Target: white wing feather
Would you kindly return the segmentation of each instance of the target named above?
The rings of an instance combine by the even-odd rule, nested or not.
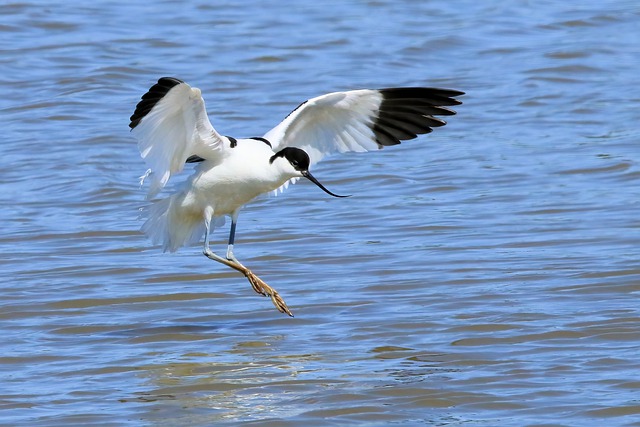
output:
[[[311,166],[328,155],[335,153],[371,151],[431,132],[433,127],[443,126],[447,122],[434,116],[448,116],[456,113],[447,106],[460,105],[453,97],[465,94],[456,90],[422,87],[403,87],[373,90],[366,89],[329,93],[304,102],[264,136],[276,153],[286,147],[297,147],[309,154]],[[194,155],[207,160],[222,160],[225,146],[232,146],[229,139],[217,133],[209,121],[200,90],[190,86],[178,79],[163,77],[143,96],[131,118],[130,126],[138,139],[141,154],[150,169],[143,178],[150,176],[153,181],[149,192],[152,197],[165,186],[172,174],[180,172],[188,158]],[[287,187],[288,181],[280,190]]]
[[[311,164],[315,164],[328,154],[353,151],[358,152],[370,151],[378,148],[372,126],[383,98],[379,91],[366,89],[344,92],[336,92],[323,95],[309,100],[302,104],[283,121],[263,136],[270,141],[275,151],[288,146],[301,148],[310,156]]]
[[[153,103],[154,94],[161,97],[146,114],[140,106],[145,102],[145,96],[139,105],[140,113],[137,109],[132,118],[132,133],[138,140],[139,149],[142,157],[149,168],[147,175],[152,180],[148,197],[152,197],[164,187],[172,175],[182,171],[186,161],[190,156],[195,155],[208,159],[219,157],[223,148],[223,137],[216,132],[209,120],[200,90],[176,79],[162,78],[156,86],[152,87],[147,95],[147,103]],[[180,82],[166,91],[161,85],[163,81],[172,84]],[[155,87],[160,88],[154,92]],[[134,125],[134,117],[137,121]]]
[[[329,93],[309,100],[303,103],[285,118],[282,122],[265,134],[264,138],[272,143],[275,152],[286,147],[296,147],[302,149],[309,155],[311,165],[315,164],[328,154],[336,153],[369,151],[400,143],[405,140],[413,139],[418,135],[431,132],[432,128],[446,125],[445,121],[434,116],[448,116],[456,113],[446,106],[460,105],[459,101],[452,97],[465,94],[457,90],[423,87],[402,87],[373,90],[368,89]]]

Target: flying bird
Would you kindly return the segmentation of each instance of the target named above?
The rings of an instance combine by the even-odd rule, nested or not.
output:
[[[293,316],[281,296],[235,257],[233,252],[238,215],[243,206],[262,194],[279,190],[304,177],[333,197],[346,197],[331,192],[311,174],[310,168],[326,156],[335,153],[373,151],[431,132],[433,128],[445,125],[445,121],[434,116],[450,116],[456,113],[448,107],[461,104],[455,97],[465,93],[457,90],[423,87],[399,87],[373,90],[365,89],[329,93],[303,102],[281,122],[261,137],[240,139],[222,135],[215,130],[208,117],[201,91],[176,78],[162,77],[143,95],[130,119],[129,127],[137,139],[140,152],[148,168],[141,181],[150,180],[148,198],[153,199],[165,186],[172,176],[182,171],[186,164],[195,163],[194,171],[174,193],[155,202],[147,209],[147,218],[142,228],[155,244],[161,243],[164,251],[174,252],[182,246],[199,242],[204,235],[203,255],[244,274],[257,294],[269,297],[280,312]],[[213,226],[223,224],[225,215],[232,219],[225,257],[215,254],[210,248],[209,237]]]

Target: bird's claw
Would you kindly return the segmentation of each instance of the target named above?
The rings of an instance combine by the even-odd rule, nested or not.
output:
[[[284,313],[292,317],[294,317],[292,313],[289,309],[282,297],[279,295],[277,291],[268,285],[261,279],[251,271],[246,272],[246,276],[255,292],[261,295],[270,297],[274,305],[278,310],[279,312]]]
[[[252,272],[248,271],[246,274],[246,276],[255,292],[263,296],[269,296],[266,292],[265,287],[269,287],[268,286],[265,282]]]

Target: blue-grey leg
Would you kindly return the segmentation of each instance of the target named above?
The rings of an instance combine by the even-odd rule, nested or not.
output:
[[[239,264],[238,260],[235,257],[233,253],[233,248],[235,240],[236,226],[239,213],[240,212],[236,211],[231,215],[231,223],[228,244],[226,258],[231,261],[233,261]]]
[[[235,238],[235,233],[238,214],[237,211],[233,214],[226,259],[212,252],[209,246],[210,224],[213,210],[205,212],[205,238],[203,254],[210,259],[223,264],[240,272],[245,275],[249,281],[254,291],[261,295],[270,297],[275,307],[281,312],[293,317],[293,315],[282,298],[275,289],[272,288],[250,270],[239,262],[233,254],[233,246]]]

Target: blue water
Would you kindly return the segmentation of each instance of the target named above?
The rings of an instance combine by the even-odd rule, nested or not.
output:
[[[203,425],[307,425],[640,426],[638,365],[640,270],[638,79],[640,5],[635,2],[487,2],[337,1],[278,4],[251,0],[244,2],[23,2],[0,5],[0,121],[4,141],[0,146],[0,255],[0,351],[0,426]],[[242,276],[202,257],[199,245],[165,255],[138,231],[145,192],[137,183],[145,168],[126,125],[140,96],[163,75],[176,76],[202,89],[213,125],[223,134],[241,137],[262,135],[305,99],[335,90],[422,85],[459,89],[467,93],[448,125],[416,140],[373,153],[337,156],[318,164],[312,173],[333,191],[354,197],[335,200],[302,181],[277,197],[266,198],[246,207],[240,216],[235,254],[283,296],[297,317],[291,319],[275,311],[270,301],[255,294]],[[227,227],[214,233],[216,251],[224,252]]]

